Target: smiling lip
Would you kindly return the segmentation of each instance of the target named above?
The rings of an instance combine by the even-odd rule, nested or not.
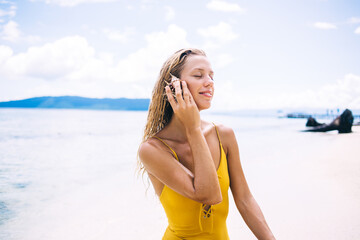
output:
[[[213,95],[211,91],[203,91],[205,92],[200,92],[201,95],[208,97],[212,97],[212,95]]]

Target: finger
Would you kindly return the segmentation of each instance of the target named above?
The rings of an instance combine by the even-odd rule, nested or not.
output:
[[[188,104],[190,103],[190,96],[191,94],[188,88],[187,89],[187,85],[185,81],[182,81],[183,95],[185,103]]]
[[[175,88],[175,93],[177,102],[182,106],[185,105],[184,99],[183,99],[182,95],[182,91],[180,83],[180,81],[175,81],[174,80],[173,85]]]
[[[176,107],[176,102],[173,96],[169,86],[166,86],[165,89],[168,100],[170,104],[173,109],[174,111]]]
[[[185,86],[183,90],[184,95],[187,91],[188,100],[189,98],[189,103],[193,103],[194,99],[193,101],[193,97],[188,87],[186,82],[184,81]]]

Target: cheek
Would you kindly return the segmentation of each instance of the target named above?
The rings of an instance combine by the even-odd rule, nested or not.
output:
[[[188,89],[192,95],[193,95],[193,94],[195,90],[195,89],[192,83],[188,81],[186,81],[186,84]]]
[[[195,97],[197,92],[196,93],[196,89],[192,87],[189,87],[189,90],[192,96]]]

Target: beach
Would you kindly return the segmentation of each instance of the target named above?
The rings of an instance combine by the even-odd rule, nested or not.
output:
[[[315,133],[309,140],[307,147],[296,148],[273,152],[263,161],[264,166],[257,166],[250,163],[245,168],[250,188],[262,209],[271,228],[277,239],[359,239],[360,206],[358,199],[360,199],[360,172],[360,151],[358,147],[360,143],[360,127],[353,127],[353,133],[340,135],[336,133]],[[236,239],[255,239],[252,235],[232,206],[233,211],[230,211],[228,222],[229,232]],[[287,144],[296,146],[298,144],[294,138]],[[256,155],[251,159],[257,159]]]
[[[161,239],[167,225],[166,217],[159,201],[146,178],[136,177],[136,155],[146,117],[146,112],[65,110],[9,110],[1,109],[0,114],[0,171],[2,179],[0,197],[1,208],[0,239],[9,240],[70,239]],[[281,119],[274,117],[243,117],[219,114],[204,114],[203,119],[233,127],[239,145],[241,161],[249,187],[262,210],[269,225],[277,239],[360,239],[360,233],[360,187],[360,127],[356,126],[351,134],[323,133],[309,133],[301,132],[305,127],[305,119]],[[229,191],[230,207],[227,223],[230,239],[256,239],[238,212]]]

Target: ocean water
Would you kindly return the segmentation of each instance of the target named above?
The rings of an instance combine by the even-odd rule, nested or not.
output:
[[[0,109],[0,239],[8,240],[57,239],[160,239],[166,227],[166,219],[160,205],[151,188],[146,191],[147,181],[136,176],[136,154],[146,119],[146,112],[113,111],[19,109]],[[290,179],[299,169],[299,152],[307,152],[309,156],[313,150],[326,147],[331,141],[335,141],[337,133],[317,134],[300,132],[305,128],[306,119],[290,119],[271,117],[248,117],[232,115],[202,113],[203,119],[233,127],[237,138],[243,167],[249,183],[260,204],[270,216],[275,213],[274,207],[282,207],[275,203],[271,205],[265,199],[278,203],[274,195],[269,196],[268,187],[274,192],[292,191],[282,184],[284,178]],[[234,208],[229,215],[230,225],[239,220],[238,229],[229,230],[231,236],[238,237],[245,231],[248,237],[252,239],[250,232],[247,228]],[[293,179],[294,184],[300,184],[301,179]]]
[[[141,112],[57,110],[1,109],[0,114],[0,239],[49,239],[53,237],[51,231],[59,233],[58,239],[65,235],[60,230],[67,230],[67,224],[84,224],[85,229],[91,225],[86,226],[87,217],[97,217],[95,212],[105,210],[107,201],[101,202],[98,195],[105,194],[110,198],[111,192],[123,189],[122,185],[133,181],[136,157],[136,152],[140,139],[142,126],[144,125],[145,113]],[[80,219],[71,219],[76,216]],[[94,191],[97,187],[100,191]],[[59,232],[55,231],[59,226]]]

